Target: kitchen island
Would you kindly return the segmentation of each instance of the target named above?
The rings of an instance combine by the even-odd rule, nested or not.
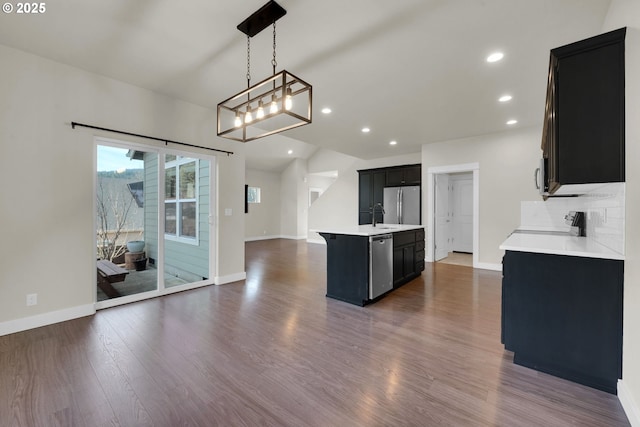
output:
[[[376,226],[368,225],[328,228],[313,231],[318,232],[327,242],[327,297],[362,306],[378,300],[390,291],[403,285],[421,274],[424,269],[424,261],[425,235],[423,225],[376,224]],[[381,246],[390,245],[383,251],[390,256],[383,256]]]
[[[544,372],[615,394],[618,380],[622,372],[622,317],[624,256],[586,237],[571,236],[567,233],[561,233],[517,230],[499,247],[506,251],[503,261],[502,316],[502,341],[506,349],[514,353],[514,363]]]

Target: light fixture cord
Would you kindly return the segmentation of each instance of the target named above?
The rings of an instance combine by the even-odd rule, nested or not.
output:
[[[251,36],[247,35],[247,72],[246,76],[247,80],[247,86],[249,89],[250,85],[251,76],[250,73],[250,37]]]
[[[273,25],[273,57],[271,62],[273,67],[273,73],[275,76],[276,72],[276,68],[277,64],[276,57],[276,23],[274,20]]]

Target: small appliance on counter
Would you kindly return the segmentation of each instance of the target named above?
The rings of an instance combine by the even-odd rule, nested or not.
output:
[[[571,226],[569,234],[573,236],[586,236],[586,223],[585,212],[579,211],[570,211],[564,218],[566,224]]]

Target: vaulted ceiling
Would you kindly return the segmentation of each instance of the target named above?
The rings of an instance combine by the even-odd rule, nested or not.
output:
[[[254,142],[247,147],[247,164],[255,168],[278,169],[293,157],[307,157],[320,147],[367,159],[419,152],[422,144],[542,125],[549,49],[600,33],[610,0],[278,0],[288,13],[277,22],[277,70],[287,69],[313,85],[314,97],[313,124]],[[0,43],[212,109],[213,122],[217,103],[246,87],[246,36],[235,27],[267,0],[135,0],[59,0],[46,3],[46,13],[39,15],[0,14]],[[251,39],[251,74],[255,82],[271,75],[272,35],[271,27]],[[501,62],[487,63],[486,57],[497,50],[505,54]],[[513,100],[502,103],[497,99],[508,93]],[[331,107],[332,114],[320,113],[322,107]],[[509,119],[516,119],[518,124],[506,125]],[[360,132],[364,126],[371,128],[369,133]]]

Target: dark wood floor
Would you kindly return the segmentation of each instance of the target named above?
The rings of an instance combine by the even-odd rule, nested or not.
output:
[[[428,265],[422,276],[374,304],[364,308],[325,298],[325,247],[286,239],[247,243],[247,282],[208,287],[101,311],[94,316],[0,337],[0,426],[182,426],[442,426],[623,426],[628,424],[617,397],[515,365],[500,343],[500,273],[444,264]]]

